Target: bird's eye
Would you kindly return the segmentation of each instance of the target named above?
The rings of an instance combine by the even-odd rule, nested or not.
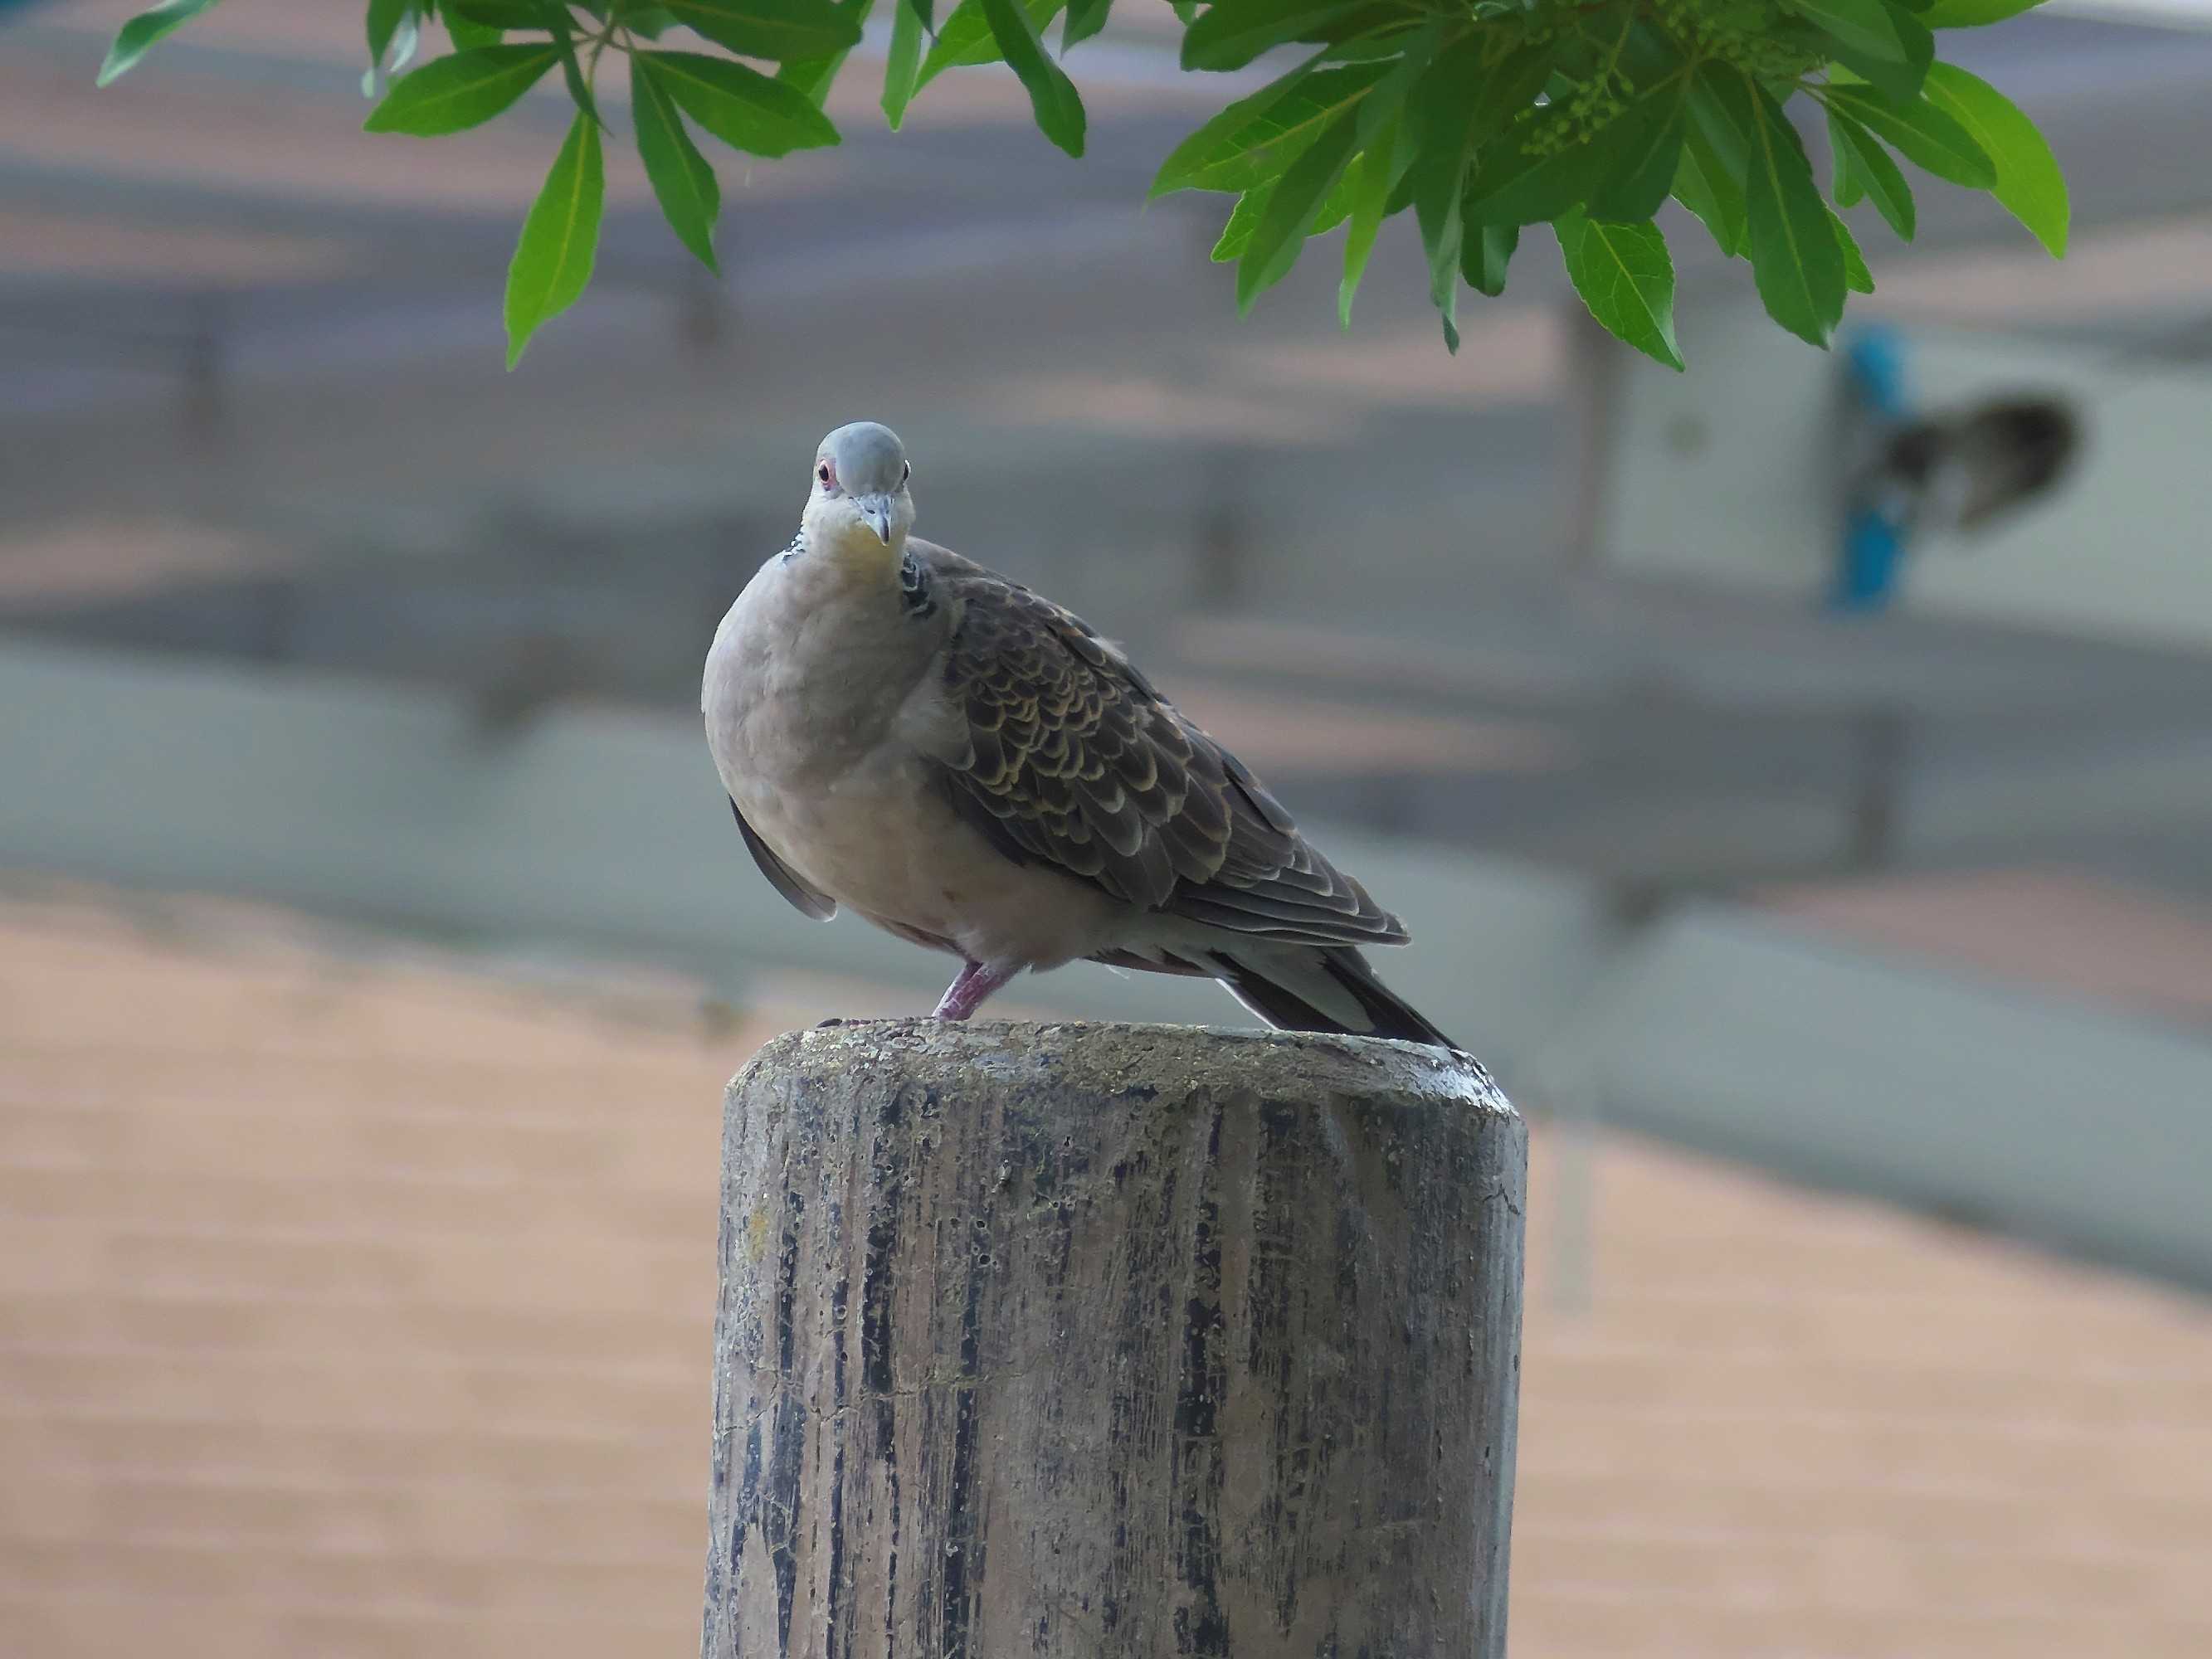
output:
[[[830,483],[832,477],[832,469],[827,460],[817,465],[817,474],[819,482],[826,486]]]
[[[910,480],[911,471],[910,463],[904,463],[902,465],[902,482],[903,483]]]

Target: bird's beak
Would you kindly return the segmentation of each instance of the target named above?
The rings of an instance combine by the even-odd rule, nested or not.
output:
[[[863,519],[875,532],[885,546],[890,543],[893,502],[889,495],[878,494],[863,495],[857,498],[856,505]]]

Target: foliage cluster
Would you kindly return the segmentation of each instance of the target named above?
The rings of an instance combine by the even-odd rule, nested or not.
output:
[[[1447,343],[1456,349],[1459,289],[1502,294],[1525,226],[1551,225],[1572,283],[1599,321],[1629,344],[1678,369],[1673,259],[1656,216],[1670,197],[1697,217],[1724,255],[1747,259],[1765,309],[1791,333],[1825,347],[1851,292],[1872,283],[1844,210],[1865,204],[1901,239],[1915,234],[1917,204],[1905,167],[1996,197],[2056,255],[2063,252],[2069,209],[2058,167],[2030,120],[1995,87],[1935,55],[1936,31],[1996,23],[2035,0],[1170,0],[1182,24],[1183,69],[1234,72],[1279,51],[1297,61],[1203,125],[1166,158],[1152,191],[1216,190],[1237,198],[1213,258],[1234,263],[1240,307],[1286,275],[1310,238],[1345,228],[1340,311],[1345,323],[1382,223],[1406,214],[1417,228]],[[510,366],[538,326],[580,297],[591,276],[604,200],[604,120],[595,93],[611,58],[628,68],[632,137],[673,234],[711,269],[722,198],[698,133],[750,155],[773,156],[839,142],[822,102],[876,7],[890,13],[881,107],[896,128],[916,93],[946,69],[1002,61],[1021,79],[1042,134],[1073,157],[1085,145],[1085,107],[1060,60],[1104,27],[1115,0],[367,0],[368,92],[390,77],[368,130],[438,137],[491,120],[557,70],[575,112],[520,238],[505,295]],[[100,73],[103,85],[216,0],[166,0],[125,25]],[[1825,197],[1790,111],[1808,102],[1826,122],[1832,160]],[[411,69],[424,29],[441,24],[455,49]]]

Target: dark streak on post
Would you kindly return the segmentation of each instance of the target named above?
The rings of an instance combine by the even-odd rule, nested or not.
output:
[[[943,1653],[946,1659],[963,1659],[968,1651],[970,1589],[980,1589],[983,1573],[981,1528],[974,1506],[976,1476],[976,1391],[972,1384],[957,1389],[950,1491],[944,1528],[947,1537],[943,1610]],[[969,1253],[969,1270],[961,1327],[960,1359],[962,1377],[972,1380],[978,1376],[982,1295],[991,1255],[972,1237],[963,1242]]]
[[[1176,1446],[1182,1501],[1182,1577],[1191,1595],[1190,1606],[1178,1611],[1178,1646],[1195,1655],[1226,1652],[1228,1636],[1216,1580],[1222,1544],[1218,1525],[1223,1472],[1217,1432],[1219,1405],[1226,1374],[1212,1351],[1221,1316],[1220,1206],[1218,1195],[1223,1111],[1215,1104],[1201,1176],[1191,1263],[1191,1291],[1183,1307],[1183,1364],[1175,1413]]]
[[[830,1495],[829,1553],[823,1652],[834,1659],[845,1659],[850,1650],[850,1632],[842,1650],[839,1644],[840,1623],[845,1587],[844,1479],[845,1443],[841,1434],[835,1445]],[[830,1294],[830,1317],[834,1346],[833,1425],[842,1424],[848,1402],[848,1315],[850,1304],[851,1279],[842,1276],[835,1283]],[[842,1204],[830,1201],[829,1224],[833,1232],[843,1232]],[[857,1136],[859,1118],[856,1106],[851,1131]]]
[[[972,1389],[962,1389],[956,1397],[953,1462],[945,1522],[947,1539],[943,1578],[942,1648],[943,1659],[967,1659],[970,1617],[969,1571],[970,1553],[981,1548],[973,1504],[975,1484],[975,1392]]]
[[[887,1454],[883,1458],[889,1508],[888,1538],[884,1554],[884,1656],[896,1653],[897,1646],[896,1626],[898,1579],[898,1559],[902,1517],[900,1507],[900,1480],[896,1458]],[[879,1405],[884,1425],[881,1438],[885,1444],[891,1441],[892,1403],[887,1400]]]
[[[775,1581],[779,1638],[787,1652],[789,1649],[796,1583],[801,1513],[805,1504],[802,1475],[807,1411],[787,1393],[775,1413],[769,1456],[764,1473],[765,1486],[781,1500],[763,1512],[762,1532],[769,1545]]]
[[[781,1235],[777,1310],[779,1368],[787,1377],[793,1367],[797,1292],[797,1277],[799,1247],[798,1224],[804,1216],[805,1202],[803,1195],[794,1190],[785,1194],[785,1211],[788,1221]]]
[[[943,1506],[926,1502],[916,1506],[917,1530],[923,1535],[920,1547],[913,1552],[915,1587],[911,1621],[900,1620],[902,1631],[910,1625],[917,1644],[935,1620],[943,1560],[942,1538],[932,1536],[940,1529],[929,1524]],[[939,1396],[934,1390],[921,1393],[916,1401],[921,1413],[920,1435],[922,1444],[933,1446],[940,1443],[936,1422]],[[924,1498],[931,1492],[933,1470],[926,1465],[917,1474]]]

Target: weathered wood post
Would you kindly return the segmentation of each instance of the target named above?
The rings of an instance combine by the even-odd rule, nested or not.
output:
[[[710,1552],[703,1645],[708,1659],[1497,1659],[1503,1654],[1520,1329],[1524,1127],[1480,1066],[1401,1043],[1171,1027],[887,1021],[825,1027],[776,1039],[730,1087],[726,1117]]]

